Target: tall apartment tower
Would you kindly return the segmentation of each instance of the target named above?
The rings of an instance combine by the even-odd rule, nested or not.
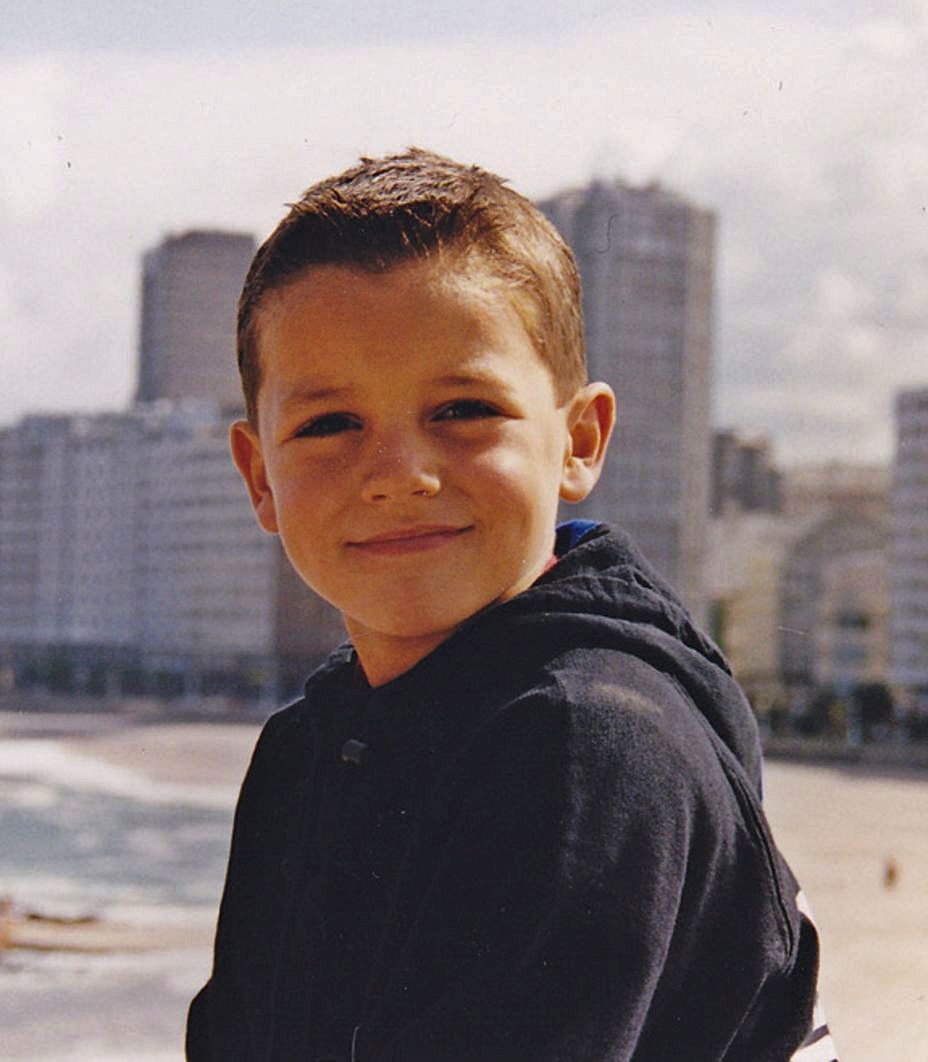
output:
[[[582,280],[588,362],[591,378],[605,380],[615,389],[618,400],[618,429],[600,484],[589,500],[570,510],[578,515],[617,522],[630,532],[656,566],[698,615],[704,610],[702,575],[706,546],[710,475],[710,417],[715,215],[656,185],[639,188],[597,180],[584,188],[560,194],[538,204],[575,251]]]
[[[892,676],[895,685],[908,692],[921,707],[928,710],[928,387],[899,392],[895,403],[896,443],[892,497],[893,574],[892,579],[892,637],[893,657]]]
[[[178,399],[189,397],[218,402],[222,406],[242,404],[235,362],[235,325],[237,298],[256,246],[252,235],[218,231],[191,231],[164,239],[160,245],[143,255],[143,264],[137,401],[146,402],[161,398]]]

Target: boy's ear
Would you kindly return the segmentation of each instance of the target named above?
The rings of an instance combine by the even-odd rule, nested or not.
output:
[[[267,479],[266,468],[259,436],[254,427],[247,421],[242,420],[234,422],[230,429],[230,446],[234,462],[248,489],[251,501],[260,526],[268,533],[277,533],[279,529],[277,521],[276,510],[273,494]]]
[[[566,455],[561,480],[560,497],[567,502],[578,502],[586,498],[598,481],[615,421],[616,402],[612,389],[603,382],[586,384],[568,403],[567,418],[570,448]]]

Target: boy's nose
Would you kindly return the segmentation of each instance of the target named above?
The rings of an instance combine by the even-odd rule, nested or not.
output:
[[[366,501],[377,502],[404,500],[414,495],[431,496],[437,494],[440,488],[440,479],[429,456],[428,447],[416,445],[408,440],[380,441],[374,445],[371,461],[363,485],[363,494]]]

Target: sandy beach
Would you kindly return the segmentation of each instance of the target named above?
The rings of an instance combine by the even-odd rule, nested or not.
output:
[[[767,810],[777,838],[813,904],[823,937],[823,996],[843,1062],[887,1062],[928,1056],[928,773],[770,763],[765,770]],[[68,736],[53,732],[49,737],[86,762],[141,776],[161,786],[207,788],[233,799],[259,730],[254,724],[187,724],[88,726]],[[895,882],[887,886],[886,869],[890,860],[896,868]]]
[[[259,732],[259,726],[252,724],[228,724],[189,723],[144,726],[67,739],[67,746],[80,754],[114,766],[140,772],[156,782],[173,785],[199,785],[238,789]]]
[[[789,860],[813,906],[823,940],[822,993],[842,1062],[882,1062],[928,1058],[928,773],[774,764],[766,769],[766,806],[779,846]],[[890,861],[896,866],[896,883],[888,887],[885,872]]]

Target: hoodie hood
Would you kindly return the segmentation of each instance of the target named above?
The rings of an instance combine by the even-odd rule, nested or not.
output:
[[[510,616],[517,613],[526,627],[562,625],[569,642],[611,646],[636,656],[672,677],[688,696],[720,741],[738,760],[759,795],[761,786],[761,751],[754,714],[719,647],[697,625],[675,591],[648,562],[627,533],[603,524],[589,525],[578,521],[558,528],[558,548],[565,550],[558,563],[524,594],[510,602]]]

